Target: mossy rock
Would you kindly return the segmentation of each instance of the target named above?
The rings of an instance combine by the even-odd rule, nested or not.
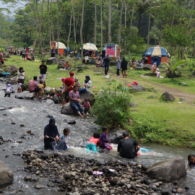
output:
[[[160,99],[161,101],[168,102],[174,102],[175,101],[175,97],[171,94],[167,92],[165,92],[161,95]]]

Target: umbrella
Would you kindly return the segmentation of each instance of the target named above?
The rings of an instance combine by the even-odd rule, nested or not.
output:
[[[64,43],[60,42],[56,42],[56,45],[57,49],[66,49],[66,47]]]
[[[93,51],[97,51],[98,50],[95,44],[91,43],[86,43],[83,45],[83,49],[86,50]]]
[[[148,48],[144,55],[147,56],[157,56],[161,57],[165,56],[169,57],[169,53],[168,52],[165,48],[158,46],[154,47]]]

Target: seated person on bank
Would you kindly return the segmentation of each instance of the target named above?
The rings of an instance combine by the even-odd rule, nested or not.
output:
[[[126,158],[135,158],[137,155],[137,153],[140,147],[139,146],[137,142],[131,138],[130,138],[128,133],[123,133],[123,137],[119,142],[118,147],[118,151],[120,156]]]
[[[72,88],[74,89],[69,92],[70,106],[74,112],[78,114],[79,116],[84,117],[84,111],[81,105],[81,101],[80,96],[78,89],[78,86],[76,85]]]

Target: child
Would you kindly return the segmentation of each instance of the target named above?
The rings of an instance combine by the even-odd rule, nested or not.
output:
[[[83,105],[84,111],[85,114],[89,114],[90,113],[91,105],[89,101],[90,100],[85,99],[82,105]]]
[[[23,91],[22,86],[23,86],[22,83],[18,83],[17,89],[17,93],[21,93]]]
[[[195,155],[190,154],[189,156],[188,154],[188,164],[190,168],[191,168],[195,167]]]
[[[13,88],[11,84],[8,83],[6,86],[5,92],[5,96],[3,97],[10,97],[12,92],[13,92]]]
[[[105,149],[109,151],[113,149],[112,148],[110,144],[109,143],[110,141],[108,139],[108,129],[106,128],[102,128],[102,133],[100,137],[100,139],[99,146],[103,149]]]
[[[87,150],[95,152],[98,152],[97,145],[99,144],[99,140],[100,136],[99,133],[95,133],[94,132],[93,137],[90,138],[87,143],[86,148]]]
[[[56,149],[59,150],[64,150],[64,151],[68,149],[67,144],[67,140],[70,133],[70,129],[69,128],[65,128],[63,131],[63,136],[61,136],[60,140],[57,144]]]

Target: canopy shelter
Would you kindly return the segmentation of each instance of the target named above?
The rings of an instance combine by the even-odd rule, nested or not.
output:
[[[85,43],[84,45],[83,43],[83,48],[84,50],[93,51],[97,51],[98,50],[95,44],[91,43]]]
[[[64,54],[64,51],[66,48],[65,44],[61,42],[51,41],[50,44],[51,50],[51,54],[53,58],[55,55],[55,53],[59,53],[57,54],[62,55]]]
[[[170,54],[168,53],[167,49],[164,48],[159,46],[155,46],[155,47],[148,48],[144,54],[144,58],[145,57],[147,58],[147,62],[148,64],[152,64],[156,63],[157,65],[157,66],[161,64],[159,63],[168,63],[169,61]]]
[[[102,52],[103,56],[103,57],[108,56],[112,58],[115,58],[120,57],[121,47],[120,49],[119,45],[113,43],[109,43],[107,44],[106,44]]]

